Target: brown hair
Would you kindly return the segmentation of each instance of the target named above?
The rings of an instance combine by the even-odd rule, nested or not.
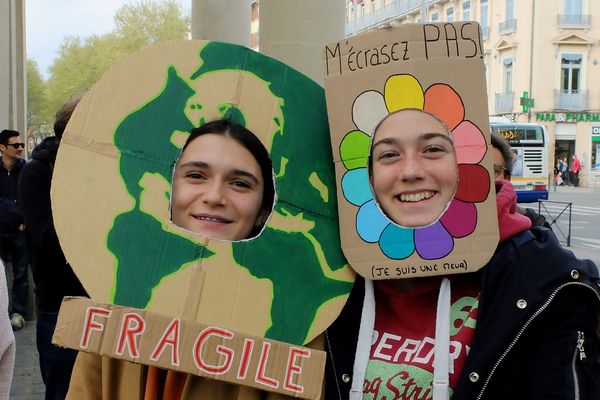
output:
[[[81,99],[82,95],[71,96],[71,99],[66,102],[61,106],[57,112],[55,117],[54,130],[56,136],[59,140],[61,139],[67,124],[71,117],[74,110]]]

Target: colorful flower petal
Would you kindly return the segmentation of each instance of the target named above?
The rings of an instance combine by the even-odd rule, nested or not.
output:
[[[342,178],[341,186],[345,198],[352,204],[356,206],[360,206],[372,199],[372,193],[370,187],[368,175],[368,170],[365,168],[360,168],[346,172]]]
[[[357,130],[350,132],[345,136],[340,145],[340,156],[346,169],[350,170],[358,168],[367,168],[370,141],[370,137],[363,132]]]
[[[452,132],[452,136],[457,156],[457,162],[460,164],[477,164],[482,160],[487,150],[486,142],[484,136],[477,126],[469,121],[462,121]]]
[[[467,164],[458,164],[460,181],[455,196],[455,198],[465,202],[474,203],[484,202],[490,191],[490,177],[487,170],[481,165],[477,164],[473,165]]]
[[[361,93],[355,100],[352,109],[353,124],[368,135],[372,135],[377,124],[386,117],[388,113],[383,95],[376,91],[372,90]]]
[[[370,243],[374,243],[378,241],[382,232],[391,222],[381,213],[374,200],[372,200],[362,205],[357,214],[356,220],[357,228],[357,232],[363,241]]]
[[[464,114],[465,112],[462,100],[458,94],[447,84],[434,84],[427,89],[424,95],[424,110],[434,114],[444,121],[450,131],[454,130],[464,118]]]
[[[470,234],[475,230],[477,223],[477,211],[475,205],[471,203],[466,203],[456,199],[453,199],[448,209],[440,219],[440,221],[451,236],[455,238],[461,238]]]
[[[394,259],[405,259],[413,253],[415,248],[414,241],[414,229],[402,228],[390,223],[384,230],[379,241],[380,250],[388,257]]]
[[[422,109],[424,100],[422,87],[419,83],[413,76],[405,74],[400,74],[389,77],[385,84],[385,88],[384,93],[385,97],[385,101],[387,108],[390,113],[405,108],[417,108]]]
[[[439,221],[428,227],[415,230],[415,245],[417,252],[421,258],[428,260],[441,258],[446,256],[452,251],[454,243],[452,237]]]

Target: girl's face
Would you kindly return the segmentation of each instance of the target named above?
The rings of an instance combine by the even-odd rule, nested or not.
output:
[[[408,227],[420,227],[430,225],[440,217],[453,197],[458,184],[458,169],[455,150],[446,127],[429,114],[416,110],[404,110],[390,115],[379,126],[374,135],[372,147],[372,159],[371,182],[379,205],[390,219],[401,226]]]
[[[264,181],[259,164],[251,153],[237,141],[227,136],[209,133],[200,136],[190,142],[181,156],[175,168],[173,179],[172,204],[172,221],[181,228],[213,239],[228,240],[240,240],[248,238],[253,228],[262,224],[261,206],[264,188]]]

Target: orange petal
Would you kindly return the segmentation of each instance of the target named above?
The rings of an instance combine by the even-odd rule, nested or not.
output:
[[[434,84],[427,89],[424,94],[424,110],[434,114],[444,121],[449,129],[452,130],[464,119],[465,112],[463,103],[460,97],[449,85],[443,84]]]

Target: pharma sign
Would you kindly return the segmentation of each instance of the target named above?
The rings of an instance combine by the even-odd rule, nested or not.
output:
[[[570,122],[600,122],[600,113],[564,113],[544,112],[536,113],[536,117],[537,121]]]

